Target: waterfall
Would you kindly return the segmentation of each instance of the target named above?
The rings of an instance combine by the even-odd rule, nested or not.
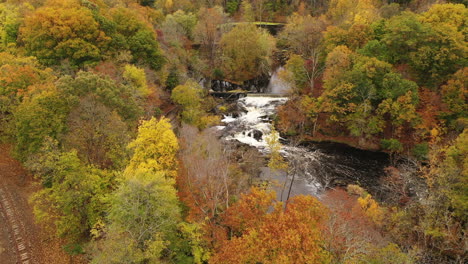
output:
[[[280,153],[285,157],[289,164],[288,173],[271,173],[267,168],[263,168],[262,178],[280,183],[277,185],[289,188],[293,175],[295,180],[292,186],[292,195],[307,194],[318,196],[324,189],[336,186],[345,186],[349,184],[358,184],[371,191],[379,185],[379,180],[384,174],[383,170],[388,164],[387,154],[356,149],[343,144],[333,143],[310,143],[306,146],[295,146],[289,143],[282,146]],[[276,108],[288,101],[287,97],[260,96],[256,94],[255,96],[248,96],[237,101],[237,113],[233,115],[227,115],[221,120],[225,125],[216,127],[222,134],[223,139],[229,141],[237,141],[254,147],[264,154],[269,152],[266,140],[272,130],[272,117],[276,112]],[[273,76],[270,86],[272,92],[285,92],[284,87],[274,82]],[[283,192],[283,196],[278,198],[283,200],[288,192]],[[279,196],[282,188],[276,190]]]
[[[241,113],[238,117],[226,116],[221,121],[227,125],[219,127],[220,130],[224,130],[224,140],[235,140],[254,147],[258,149],[261,153],[266,154],[269,152],[268,146],[266,139],[272,132],[271,116],[276,112],[276,107],[284,103],[289,99],[285,97],[246,97],[238,100],[238,107]],[[281,150],[281,154],[295,167],[294,171],[298,176],[293,186],[292,195],[305,194],[309,194],[316,195],[325,185],[318,182],[312,173],[313,169],[307,167],[313,167],[316,162],[317,158],[321,153],[317,151],[308,151],[307,149],[284,145]],[[271,173],[267,168],[263,168],[263,178],[269,180],[273,180],[280,184],[287,182],[292,175],[286,175],[286,173]],[[278,195],[281,195],[281,190],[277,189]],[[298,157],[303,158],[299,163]],[[283,197],[287,194],[283,192]]]
[[[270,118],[275,112],[277,106],[285,103],[289,99],[285,97],[246,97],[238,100],[238,107],[242,112],[236,119],[231,116],[225,116],[222,122],[228,125],[233,133],[224,138],[228,140],[235,140],[262,149],[267,148],[266,137],[271,133],[271,122]]]
[[[289,83],[282,79],[281,79],[279,75],[284,69],[281,65],[280,67],[279,67],[275,70],[270,79],[270,81],[267,87],[267,91],[273,94],[286,94],[290,92],[291,86]]]

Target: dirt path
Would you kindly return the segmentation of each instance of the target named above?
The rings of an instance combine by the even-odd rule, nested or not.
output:
[[[18,263],[23,264],[51,264],[58,263],[63,264],[70,263],[70,258],[61,249],[61,241],[50,234],[48,234],[35,223],[31,205],[28,202],[29,196],[40,188],[17,160],[13,159],[9,154],[11,149],[9,145],[0,145],[0,264],[14,264]]]

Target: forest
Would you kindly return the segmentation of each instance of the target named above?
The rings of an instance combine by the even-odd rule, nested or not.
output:
[[[301,264],[463,264],[468,262],[468,19],[467,0],[82,0],[1,0],[0,5],[0,153],[0,263],[81,263],[114,264],[118,263]],[[287,154],[292,145],[342,144],[387,160],[383,169],[370,184],[365,180],[332,181],[314,194],[290,194],[296,175],[305,170]],[[262,148],[220,136],[229,119],[241,115],[231,95],[270,94],[267,85],[273,77],[289,87],[278,100],[282,100],[267,118],[271,131],[252,132]],[[9,225],[10,216],[6,193],[16,190],[5,179],[9,172],[2,160],[18,161],[26,176],[14,179],[28,188],[26,207],[43,235],[32,242],[9,247],[12,237],[19,241],[14,224]],[[55,241],[62,260],[50,255],[38,259],[37,244]],[[10,242],[2,242],[2,232],[10,233]],[[230,96],[226,99],[214,96],[214,92]],[[284,176],[285,182],[277,181],[279,174]]]

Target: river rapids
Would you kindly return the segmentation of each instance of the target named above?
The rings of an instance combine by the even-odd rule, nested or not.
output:
[[[310,142],[300,145],[294,145],[285,141],[281,149],[281,154],[285,157],[289,164],[288,172],[272,172],[267,168],[263,168],[261,178],[265,180],[278,183],[276,189],[279,199],[285,200],[291,186],[291,196],[302,194],[318,196],[326,189],[349,184],[358,184],[373,192],[378,192],[377,186],[380,178],[385,174],[384,169],[388,164],[388,156],[384,153],[361,150],[342,144],[327,142]],[[278,106],[287,102],[288,97],[264,96],[256,94],[237,100],[237,114],[225,115],[222,121],[224,125],[216,128],[222,132],[222,139],[229,141],[237,141],[255,147],[262,153],[266,155],[269,151],[266,139],[272,132],[272,119]]]

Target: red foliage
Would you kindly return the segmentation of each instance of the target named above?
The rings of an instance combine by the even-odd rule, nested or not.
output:
[[[422,121],[418,128],[423,130],[424,134],[429,134],[430,130],[438,126],[438,121],[437,117],[441,112],[442,105],[442,101],[440,95],[433,91],[426,88],[420,88],[419,91],[419,96],[420,100],[417,111],[420,116],[422,117]]]
[[[322,94],[324,90],[323,85],[323,75],[321,75],[319,76],[314,81],[314,88],[312,92],[312,96],[317,98],[318,97]]]
[[[277,126],[280,132],[288,134],[296,134],[294,133],[304,134],[305,130],[305,125],[307,121],[306,113],[304,111],[301,106],[301,104],[298,100],[289,100],[286,104],[279,107],[277,112],[279,121],[278,120]]]
[[[121,73],[115,63],[110,61],[103,61],[94,67],[93,72],[104,75],[108,76],[112,79],[116,81],[120,81],[121,79]]]

